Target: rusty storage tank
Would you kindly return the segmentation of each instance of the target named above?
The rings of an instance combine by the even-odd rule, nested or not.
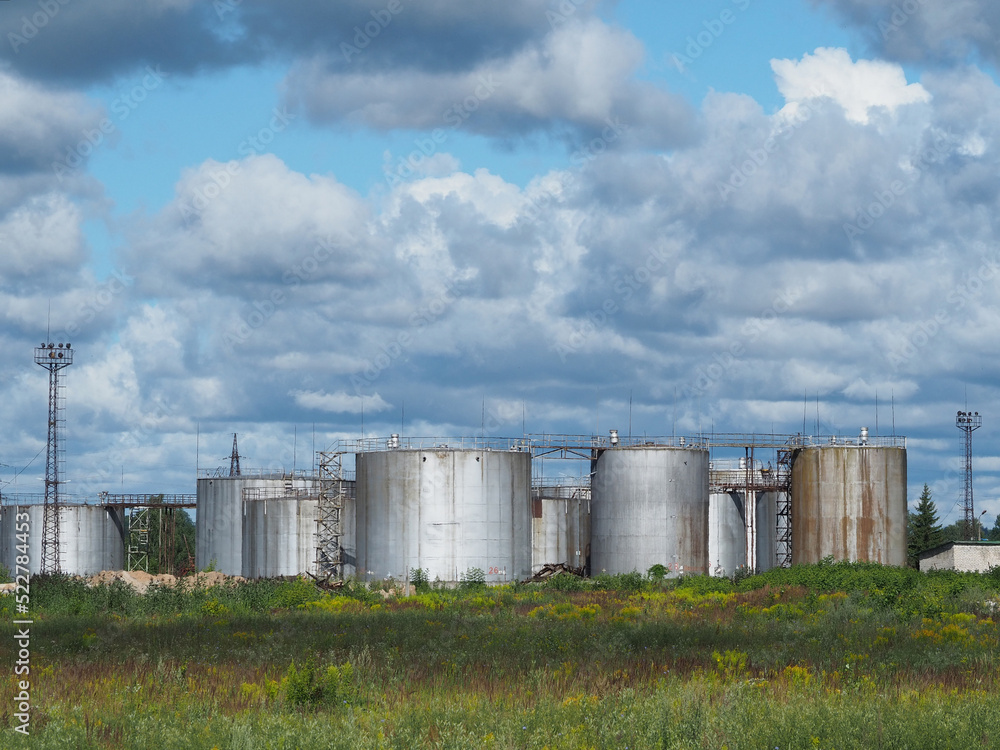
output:
[[[589,573],[590,539],[590,487],[581,484],[576,486],[568,485],[539,485],[532,488],[532,573],[538,572],[543,565],[563,563],[575,568],[582,568]]]
[[[105,570],[119,570],[124,568],[124,534],[122,520],[117,510],[97,505],[64,505],[60,511],[59,530],[60,544],[59,567],[61,572],[71,575],[90,575]],[[28,567],[32,574],[41,572],[41,540],[43,531],[44,505],[13,505],[0,508],[0,562],[7,566],[12,575],[16,569],[19,543],[17,513],[25,513],[28,517]]]
[[[709,501],[709,452],[705,449],[688,447],[642,446],[607,449],[601,452],[595,462],[592,489],[591,517],[592,539],[592,572],[614,574],[646,571],[655,564],[665,565],[672,573],[708,573]]]
[[[215,476],[197,479],[196,550],[196,566],[199,571],[210,567],[227,575],[242,575],[243,533],[243,490],[255,490],[277,497],[282,493],[316,488],[319,480],[314,477],[262,471],[250,469],[239,476]]]
[[[792,469],[792,564],[817,562],[828,556],[838,560],[875,562],[890,565],[905,566],[907,554],[907,503],[906,496],[907,464],[905,447],[872,444],[864,428],[859,439],[848,444],[835,444],[802,448],[794,455]]]
[[[266,578],[307,574],[316,574],[317,544],[318,497],[311,494],[282,493],[281,497],[256,497],[244,495],[243,510],[242,576],[246,578]]]
[[[454,583],[473,568],[484,572],[487,582],[504,582],[529,577],[531,565],[531,454],[513,450],[434,448],[399,448],[359,453],[356,457],[356,575],[363,580],[406,577],[414,568],[424,570],[432,580]]]
[[[715,576],[731,576],[737,569],[746,566],[746,527],[744,493],[731,491],[711,494],[709,500],[709,519],[708,552],[709,574]]]

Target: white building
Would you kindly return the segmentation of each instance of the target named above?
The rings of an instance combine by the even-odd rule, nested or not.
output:
[[[935,569],[955,570],[961,572],[986,572],[992,567],[1000,567],[1000,542],[982,541],[951,541],[920,553],[919,559],[919,570],[924,571]]]

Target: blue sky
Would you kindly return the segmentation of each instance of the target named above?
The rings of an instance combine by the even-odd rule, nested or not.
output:
[[[977,439],[977,505],[1000,513],[1000,450],[991,416],[997,371],[996,185],[1000,97],[995,70],[1000,12],[984,0],[961,5],[928,0],[901,17],[888,0],[715,0],[699,3],[518,0],[512,3],[302,2],[290,7],[252,0],[221,7],[187,0],[159,0],[123,15],[119,0],[64,5],[28,40],[22,34],[38,3],[10,0],[0,8],[0,324],[6,350],[3,405],[0,481],[36,482],[44,467],[25,467],[44,442],[44,375],[27,366],[51,306],[53,330],[74,338],[79,357],[67,377],[67,467],[84,493],[115,482],[137,491],[190,492],[198,432],[203,456],[222,458],[237,430],[253,463],[290,466],[292,434],[318,434],[321,443],[359,435],[363,407],[366,435],[396,431],[405,404],[405,431],[437,435],[477,434],[484,401],[499,434],[528,431],[578,433],[626,424],[631,393],[633,432],[654,435],[709,430],[798,432],[815,430],[817,397],[822,431],[853,436],[862,424],[888,426],[894,400],[897,432],[910,436],[910,500],[931,483],[948,522],[957,519],[959,440],[953,416],[966,402],[986,415]],[[352,57],[342,47],[375,21],[378,32]]]

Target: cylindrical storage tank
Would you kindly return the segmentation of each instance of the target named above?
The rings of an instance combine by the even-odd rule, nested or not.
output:
[[[60,536],[60,545],[62,549],[60,564],[62,572],[72,575],[88,575],[106,570],[120,570],[124,568],[124,529],[117,511],[100,506],[65,506],[61,509]]]
[[[859,446],[818,446],[801,449],[794,456],[792,468],[792,564],[818,562],[829,555],[838,560],[874,562],[904,567],[907,556],[907,514],[906,491],[907,469],[905,448]]]
[[[63,505],[60,511],[59,540],[59,568],[61,572],[72,575],[88,575],[105,570],[119,570],[124,568],[124,540],[122,523],[118,511],[95,505]],[[28,567],[32,575],[41,572],[41,545],[44,517],[44,505],[20,505],[0,508],[0,560],[14,576],[16,572],[17,559],[22,553],[16,548],[23,543],[18,538],[18,524],[24,522],[23,518],[19,521],[17,516],[22,513],[28,516]]]
[[[196,568],[201,571],[210,568],[227,575],[242,575],[243,531],[243,490],[259,491],[261,495],[275,497],[284,492],[311,490],[318,487],[318,480],[313,477],[294,477],[277,474],[272,476],[253,476],[198,478],[197,483],[196,547]]]
[[[0,507],[0,561],[8,570],[12,577],[16,576],[17,558],[23,554],[17,547],[23,545],[23,535],[27,533],[28,569],[32,575],[41,572],[41,543],[43,531],[44,505],[14,505]],[[18,539],[18,535],[22,535],[22,539]],[[23,529],[26,522],[27,530]]]
[[[244,501],[242,561],[242,576],[248,578],[265,578],[316,573],[318,498],[294,497],[248,500]]]
[[[356,574],[360,579],[405,578],[413,568],[425,571],[430,579],[454,584],[472,569],[482,570],[488,582],[503,582],[529,577],[531,565],[531,516],[530,512],[531,458],[527,452],[431,448],[359,453],[356,458]]]
[[[709,507],[709,455],[706,449],[644,446],[640,448],[622,448],[605,450],[597,457],[592,487],[591,519],[592,537],[592,572],[615,574],[637,571],[643,573],[656,564],[664,565],[673,573],[706,573],[708,569]]]
[[[346,499],[342,513],[343,536],[341,541],[343,570],[343,577],[356,577],[357,573],[356,559],[357,555],[356,542],[356,499],[357,493],[356,480],[345,481]]]
[[[779,503],[788,501],[786,493],[770,492],[763,492],[758,495],[756,503],[756,569],[760,573],[778,566],[777,556],[778,552],[777,512]]]
[[[572,567],[588,569],[588,559],[590,555],[590,488],[582,486],[540,486],[532,489],[532,573],[537,573],[543,565],[564,563]]]
[[[708,547],[709,574],[715,576],[731,576],[737,569],[746,566],[746,526],[743,493],[734,492],[711,494],[709,500],[709,524]]]

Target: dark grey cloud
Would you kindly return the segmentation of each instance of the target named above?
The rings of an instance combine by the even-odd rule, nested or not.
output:
[[[540,39],[529,42],[506,56],[480,60],[474,65],[439,72],[416,68],[345,71],[334,56],[317,56],[293,69],[286,82],[288,104],[304,112],[314,121],[324,123],[344,122],[381,130],[414,129],[437,131],[443,144],[450,132],[461,130],[509,140],[539,130],[568,136],[578,150],[573,156],[580,164],[603,152],[625,144],[665,148],[694,140],[696,113],[683,99],[657,87],[632,79],[645,54],[641,43],[632,35],[593,19],[566,21]]]
[[[811,0],[814,5],[829,8],[846,23],[858,29],[878,55],[901,61],[964,62],[971,56],[994,63],[1000,60],[1000,6],[990,0]]]
[[[83,95],[39,85],[0,69],[0,173],[13,174],[47,171],[54,176],[52,164],[63,158],[67,150],[74,151],[89,131],[96,131],[104,112],[90,104]],[[85,156],[80,156],[78,163],[85,162]]]
[[[0,58],[30,77],[81,83],[107,80],[148,64],[161,65],[171,73],[190,74],[205,70],[327,53],[343,70],[416,68],[438,72],[471,67],[483,60],[510,55],[530,40],[542,37],[561,19],[553,21],[547,0],[518,0],[500,5],[483,0],[467,2],[395,0],[349,0],[333,3],[322,0],[277,4],[261,0],[218,0],[209,3],[192,0],[160,0],[138,4],[123,0],[96,0],[84,3],[54,1],[50,3],[20,3],[4,8],[0,18]],[[597,0],[572,1],[570,16],[589,14]]]

